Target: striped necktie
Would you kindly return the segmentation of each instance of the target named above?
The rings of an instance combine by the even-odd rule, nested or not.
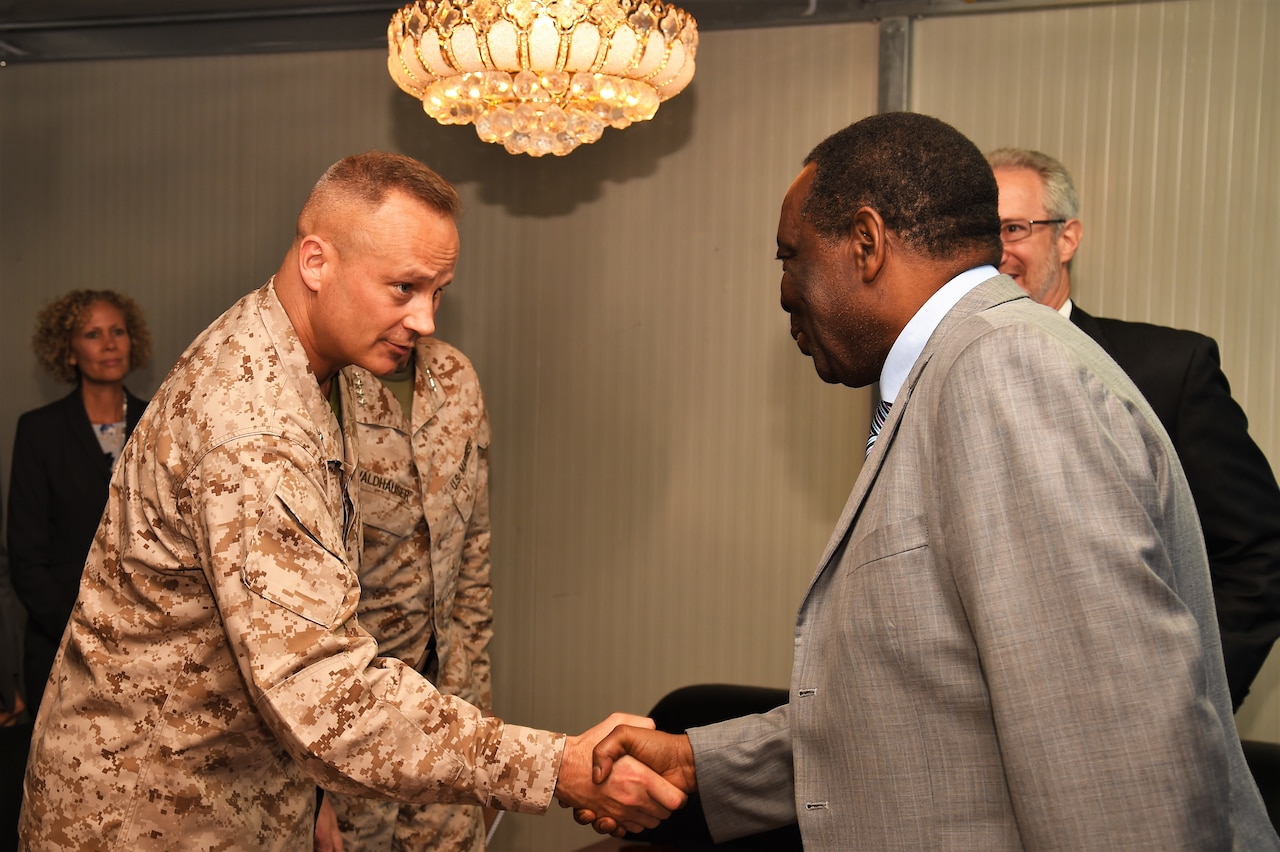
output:
[[[866,456],[869,456],[879,434],[885,423],[892,404],[891,402],[881,399],[874,410],[870,431],[866,445]]]

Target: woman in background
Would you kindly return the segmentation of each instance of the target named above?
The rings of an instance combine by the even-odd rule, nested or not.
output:
[[[150,337],[138,305],[130,298],[112,291],[75,290],[41,310],[32,344],[40,365],[61,380],[77,386],[65,399],[21,415],[16,430],[9,500],[8,537],[13,587],[28,613],[23,655],[27,707],[34,718],[77,595],[84,562],[105,506],[112,467],[147,404],[124,388],[124,377],[133,369],[145,365],[150,356]]]

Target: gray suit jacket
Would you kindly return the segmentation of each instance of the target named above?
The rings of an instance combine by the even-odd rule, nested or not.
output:
[[[807,850],[1257,850],[1280,849],[1239,747],[1223,667],[1203,544],[1192,499],[1168,437],[1139,392],[1106,353],[1055,312],[1035,304],[1002,275],[980,285],[951,309],[925,347],[858,479],[798,614],[790,702],[776,711],[690,731],[703,805],[714,837],[721,840],[798,820]]]
[[[1192,492],[1204,534],[1228,680],[1235,708],[1240,706],[1280,634],[1280,490],[1267,458],[1249,434],[1246,413],[1231,395],[1229,383],[1222,369],[1216,341],[1193,331],[1092,316],[1073,304],[1069,319],[1100,345],[1117,362],[1143,394],[1169,433]]]

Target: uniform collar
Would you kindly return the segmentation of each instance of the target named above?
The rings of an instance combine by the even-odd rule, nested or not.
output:
[[[356,466],[354,413],[349,405],[342,405],[343,425],[341,429],[326,396],[321,393],[318,379],[310,367],[309,359],[298,335],[277,294],[274,277],[258,293],[257,306],[268,336],[279,357],[282,368],[287,378],[297,389],[305,413],[315,428],[315,435],[328,460],[340,463],[348,476],[353,475]]]
[[[445,396],[433,364],[430,338],[421,338],[415,348],[414,356],[415,362],[415,386],[413,398],[411,432],[415,433],[433,418],[445,402]]]

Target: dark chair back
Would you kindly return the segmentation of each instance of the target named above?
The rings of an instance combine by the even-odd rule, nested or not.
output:
[[[789,701],[787,689],[725,684],[698,684],[677,689],[660,699],[650,713],[658,730],[670,733],[683,733],[689,728],[707,725],[741,716],[767,712]],[[658,827],[628,837],[634,839],[675,848],[684,852],[700,852],[704,850],[764,850],[771,852],[801,852],[802,846],[799,830],[796,824],[718,844],[713,842],[706,824],[699,797],[695,792],[686,806]]]

